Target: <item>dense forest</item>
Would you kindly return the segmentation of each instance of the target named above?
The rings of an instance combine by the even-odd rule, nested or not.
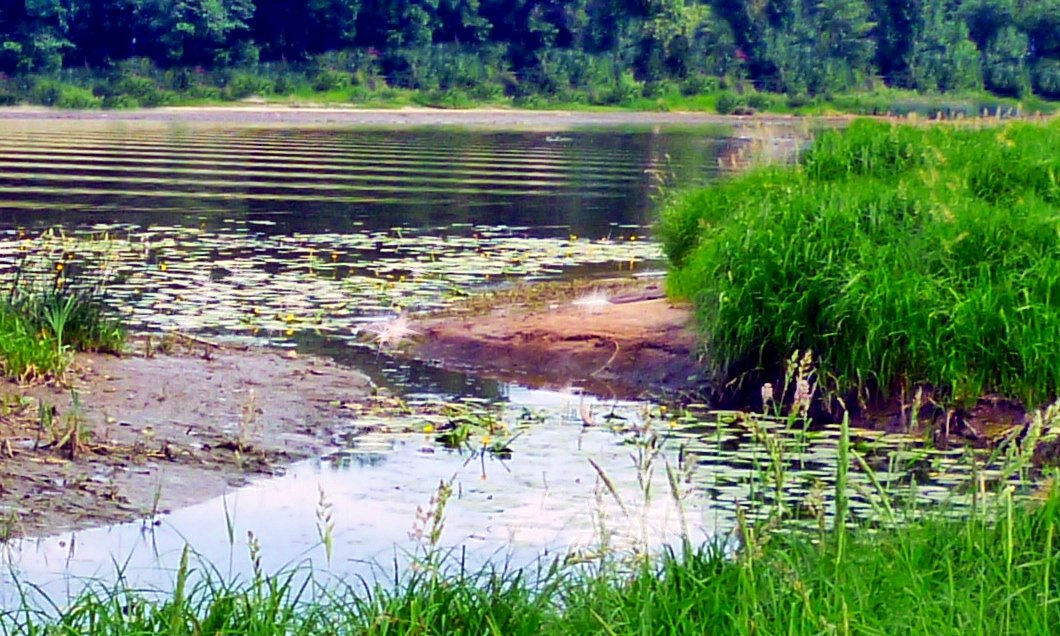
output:
[[[242,93],[283,92],[280,75],[268,80],[268,69],[299,67],[317,90],[362,84],[429,90],[473,90],[516,97],[523,93],[554,94],[573,88],[605,86],[612,101],[668,83],[687,94],[721,88],[750,86],[760,91],[810,96],[888,86],[933,92],[984,89],[1002,96],[1060,98],[1060,0],[529,0],[0,0],[0,70],[6,78],[90,69],[93,73],[121,73],[125,77],[168,72],[168,83],[183,91],[197,82],[194,75],[255,68],[255,81],[242,76]]]

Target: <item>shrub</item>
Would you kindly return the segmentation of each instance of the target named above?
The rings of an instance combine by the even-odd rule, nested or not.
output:
[[[734,114],[736,110],[742,107],[743,105],[739,97],[734,93],[730,91],[724,91],[718,95],[715,106],[715,110],[722,115]]]
[[[1035,65],[1033,74],[1034,86],[1036,92],[1043,96],[1051,98],[1060,98],[1060,59],[1043,58]]]
[[[169,104],[177,101],[174,93],[161,89],[153,79],[147,76],[126,74],[119,77],[109,92],[109,96],[125,96],[135,101],[138,105],[146,107],[154,107]]]
[[[262,96],[271,94],[274,90],[274,85],[272,81],[266,77],[246,72],[236,72],[228,81],[225,87],[224,94],[228,99],[234,100],[238,100],[253,96]]]
[[[680,83],[680,91],[683,96],[693,96],[713,92],[719,89],[719,81],[717,78],[701,75],[695,75],[687,78]]]
[[[351,83],[351,78],[349,73],[344,72],[334,69],[322,69],[315,74],[311,79],[311,85],[313,89],[318,92],[325,92],[347,88]]]

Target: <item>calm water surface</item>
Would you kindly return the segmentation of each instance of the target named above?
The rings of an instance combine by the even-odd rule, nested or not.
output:
[[[570,277],[651,275],[662,267],[660,250],[649,235],[659,188],[707,182],[746,159],[748,147],[780,158],[792,154],[805,135],[789,129],[720,128],[571,130],[560,135],[516,130],[298,128],[95,122],[0,123],[0,269],[12,272],[28,251],[44,273],[61,257],[75,275],[107,278],[116,308],[136,331],[182,330],[296,347],[366,369],[374,379],[413,400],[479,399],[518,432],[509,461],[438,447],[429,435],[361,437],[336,441],[335,454],[294,466],[286,475],[168,515],[156,526],[134,523],[6,545],[10,571],[0,576],[0,604],[14,602],[13,579],[31,581],[56,598],[75,593],[92,576],[112,581],[118,563],[131,584],[166,587],[185,543],[226,577],[248,574],[247,532],[260,540],[266,570],[304,562],[334,574],[371,576],[418,549],[408,533],[442,480],[454,484],[442,545],[463,552],[471,565],[503,559],[524,565],[545,554],[662,544],[686,531],[697,541],[731,530],[738,506],[798,505],[814,496],[827,508],[836,431],[780,431],[790,478],[778,489],[764,478],[766,426],[707,414],[665,414],[657,405],[530,389],[390,359],[358,344],[363,324],[405,311],[443,307],[454,298],[495,284]],[[928,452],[911,440],[865,438],[865,448],[904,448],[903,455],[878,451],[882,480],[921,481],[918,498],[944,499],[966,480],[958,455]],[[328,561],[320,544],[318,509],[321,491],[332,507],[336,551]],[[853,506],[858,514],[872,515],[876,504],[867,480]],[[617,492],[604,488],[590,457],[610,479]],[[680,482],[673,497],[667,466]]]

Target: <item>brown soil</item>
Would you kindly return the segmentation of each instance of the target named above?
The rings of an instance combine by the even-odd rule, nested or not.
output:
[[[62,384],[23,387],[10,382],[0,387],[4,397],[0,420],[0,539],[22,534],[45,534],[92,525],[140,518],[150,521],[160,512],[208,499],[246,481],[249,476],[274,473],[293,460],[319,453],[337,432],[357,426],[350,420],[355,408],[370,401],[371,388],[366,376],[322,360],[190,343],[182,352],[118,356],[80,355]],[[70,398],[75,392],[79,407]]]
[[[561,387],[575,385],[605,396],[633,397],[650,394],[687,392],[696,388],[698,367],[695,358],[695,339],[689,309],[666,300],[659,282],[620,280],[519,288],[472,301],[444,315],[423,320],[413,326],[422,336],[410,355],[446,367],[473,371],[534,386]],[[610,302],[591,306],[583,301],[593,294],[606,294]]]
[[[558,388],[576,385],[598,394],[629,398],[658,395],[702,398],[706,388],[696,356],[697,350],[690,308],[667,301],[658,282],[622,280],[529,286],[475,298],[449,312],[421,320],[414,327],[422,336],[409,354],[445,367],[476,372],[527,385]],[[1016,403],[988,396],[966,409],[943,409],[932,401],[930,391],[926,391],[914,426],[911,420],[911,400],[889,400],[853,414],[855,426],[886,431],[932,433],[936,444],[991,447],[1024,429],[1028,421],[1026,410]],[[577,301],[593,293],[607,293],[611,302],[592,309]],[[1050,444],[1039,450],[1060,458],[1060,444]],[[759,407],[737,398],[737,402],[723,405],[734,409]],[[818,416],[827,421],[839,415],[821,411]]]

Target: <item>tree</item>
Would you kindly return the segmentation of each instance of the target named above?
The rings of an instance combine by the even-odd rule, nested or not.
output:
[[[987,88],[1004,95],[1019,96],[1029,91],[1030,85],[1028,62],[1028,39],[1026,34],[1019,31],[1014,26],[1008,26],[999,31],[991,41],[985,52],[985,62],[984,75]]]
[[[356,46],[357,20],[361,10],[361,0],[273,0],[265,3],[259,0],[251,24],[254,39],[259,43],[267,56],[298,59],[303,59],[312,54]]]
[[[149,15],[148,22],[160,49],[156,55],[163,61],[176,63],[210,65],[215,63],[224,64],[233,61],[232,54],[234,46],[249,34],[249,21],[254,11],[253,0],[145,0],[144,10]]]
[[[906,66],[909,72],[909,78],[913,87],[922,90],[951,91],[981,86],[980,53],[970,38],[969,29],[965,23],[948,14],[943,3],[936,2],[929,5],[922,19],[917,22],[912,33],[912,42]]]

